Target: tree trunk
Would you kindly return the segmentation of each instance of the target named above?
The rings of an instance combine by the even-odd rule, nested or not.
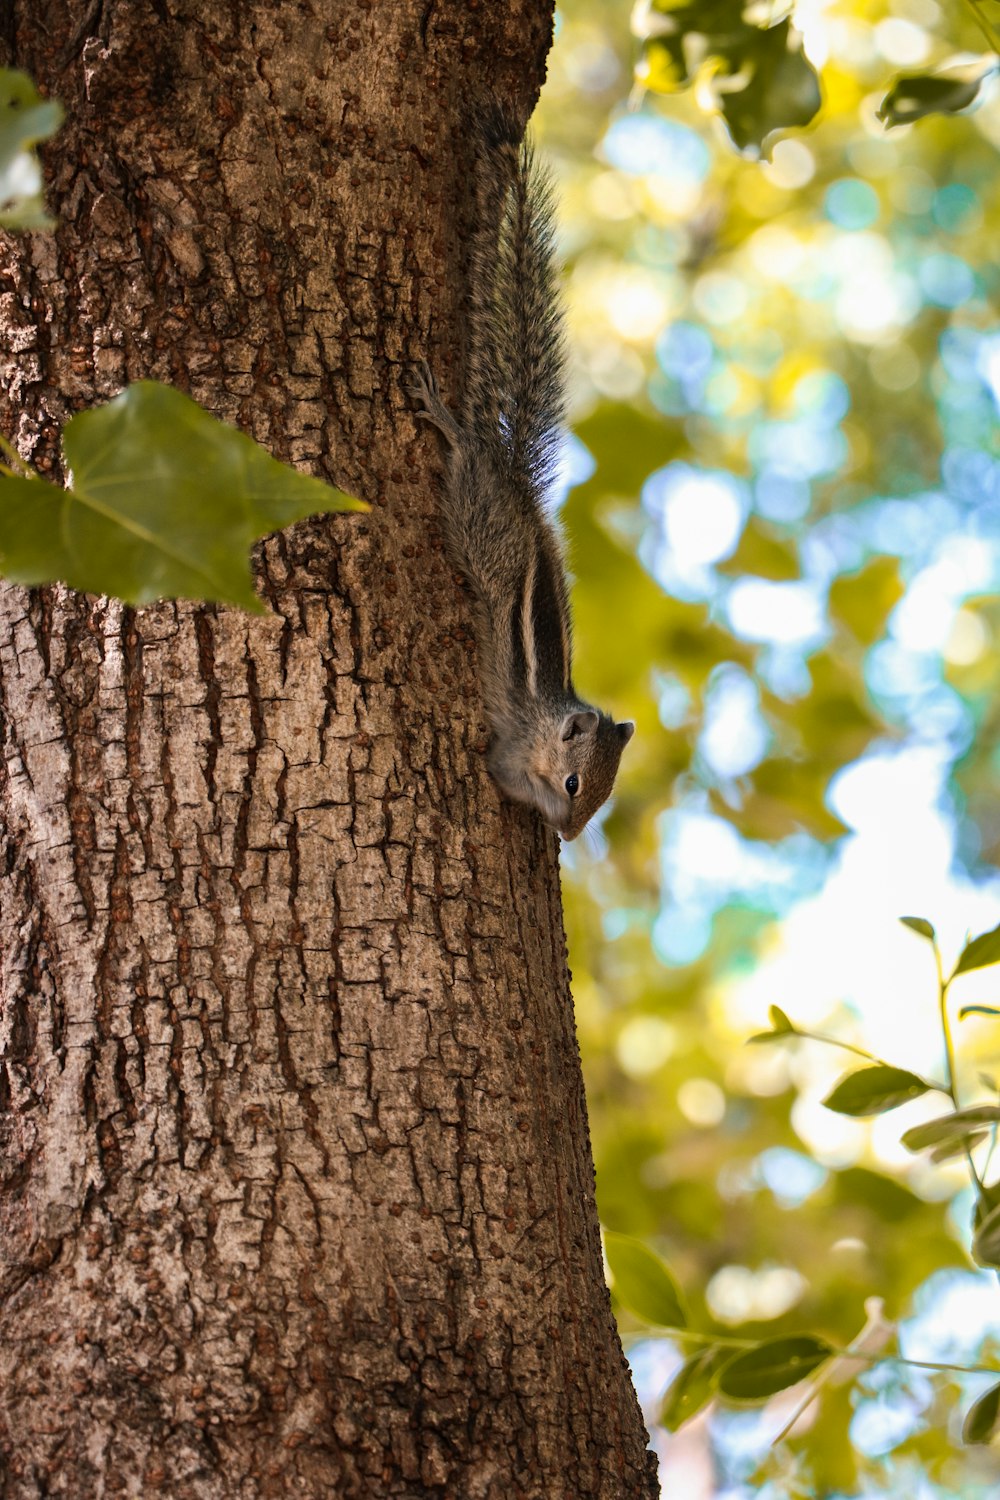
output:
[[[561,926],[556,839],[526,812],[501,803],[485,771],[468,602],[445,562],[434,518],[441,455],[400,392],[406,364],[428,352],[452,394],[461,378],[462,270],[469,187],[469,100],[487,88],[527,114],[541,80],[552,20],[548,0],[303,0],[294,4],[213,0],[15,0],[0,28],[0,55],[66,104],[68,124],[46,153],[57,233],[9,240],[2,249],[3,428],[42,472],[60,474],[58,432],[68,416],[143,376],[174,383],[287,459],[373,502],[371,513],[301,524],[261,547],[258,574],[271,617],[170,602],[138,612],[58,588],[0,594],[2,1064],[0,1075],[0,1496],[227,1496],[649,1497],[656,1477],[602,1280],[590,1151]]]

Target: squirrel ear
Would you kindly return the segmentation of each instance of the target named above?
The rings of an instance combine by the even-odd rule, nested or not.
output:
[[[599,715],[597,711],[592,709],[586,709],[567,714],[563,719],[560,732],[562,741],[569,741],[579,734],[592,734],[596,729],[599,722]]]
[[[632,737],[635,731],[635,725],[633,721],[621,721],[615,726],[623,747],[627,744]]]

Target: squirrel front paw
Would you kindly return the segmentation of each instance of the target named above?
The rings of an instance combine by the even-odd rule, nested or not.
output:
[[[459,435],[458,425],[447,407],[440,398],[436,379],[427,361],[423,360],[408,371],[403,382],[404,391],[418,405],[417,418],[428,421],[440,431],[449,442],[455,442]]]
[[[436,379],[426,360],[422,360],[416,365],[411,367],[405,372],[402,383],[404,391],[409,397],[424,407],[439,399]]]

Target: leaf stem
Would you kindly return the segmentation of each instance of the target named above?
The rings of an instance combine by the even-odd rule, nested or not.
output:
[[[977,27],[983,35],[994,54],[1000,54],[1000,45],[989,21],[981,11],[977,0],[965,0],[967,7],[970,11]]]
[[[935,943],[934,954],[938,980],[939,1002],[939,1011],[945,1050],[947,1089],[956,1110],[960,1108],[955,1085],[956,1074],[953,1041],[947,1007],[949,980],[945,979],[941,962],[940,953]]]
[[[850,1052],[864,1059],[881,1066],[892,1066],[883,1059],[858,1046],[821,1033],[817,1033],[796,1027],[794,1034],[800,1036],[837,1047]]]
[[[954,1044],[948,1008],[948,999],[950,978],[945,978],[939,949],[935,941],[933,946],[939,991],[939,1011],[944,1044],[948,1092],[956,1111],[960,1109],[956,1083],[956,1066]],[[966,1141],[964,1151],[969,1171],[978,1191],[982,1193],[983,1181],[976,1167],[971,1148]]]
[[[897,1070],[895,1065],[859,1046],[822,1034],[795,1027],[791,1034],[797,1036],[823,1043],[848,1051],[876,1065]],[[930,1089],[943,1093],[954,1099],[953,1091],[950,1085],[927,1079],[923,1079]]]

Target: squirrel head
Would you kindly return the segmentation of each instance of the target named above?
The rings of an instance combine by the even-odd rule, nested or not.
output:
[[[520,745],[515,755],[501,742],[496,742],[490,757],[490,772],[508,797],[535,806],[547,824],[568,841],[574,839],[612,792],[622,752],[635,731],[632,721],[618,722],[588,705],[579,705],[543,725],[529,746]]]

